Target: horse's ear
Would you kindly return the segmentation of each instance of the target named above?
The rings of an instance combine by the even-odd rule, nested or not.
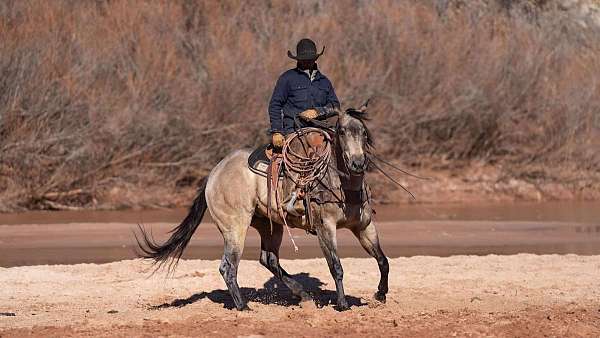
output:
[[[367,108],[369,103],[371,99],[369,99],[371,98],[367,99],[365,103],[358,109],[360,112],[365,113],[367,112]]]
[[[337,116],[341,116],[345,114],[345,111],[342,110],[340,106],[336,105],[335,106],[334,104],[333,109],[335,112]]]

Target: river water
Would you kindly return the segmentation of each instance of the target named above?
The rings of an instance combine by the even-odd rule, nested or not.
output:
[[[437,255],[442,256],[461,254],[512,254],[524,252],[543,254],[600,254],[600,202],[545,202],[547,203],[414,205],[388,205],[376,207],[376,220],[383,248],[389,256]],[[133,235],[138,223],[151,229],[158,240],[165,240],[168,231],[186,215],[186,209],[169,210],[53,212],[38,211],[14,214],[0,214],[0,266],[47,264],[100,263],[135,258],[135,240]],[[214,224],[203,224],[199,228],[186,253],[186,258],[218,259],[222,254],[222,239]],[[294,229],[293,233],[299,248],[299,252],[293,252],[288,236],[284,237],[281,253],[283,258],[309,258],[322,256],[316,238]],[[350,232],[343,230],[338,233],[339,252],[342,257],[367,257],[360,245]],[[244,259],[257,259],[261,242],[256,231],[250,230],[247,237]],[[203,222],[212,223],[209,216]]]

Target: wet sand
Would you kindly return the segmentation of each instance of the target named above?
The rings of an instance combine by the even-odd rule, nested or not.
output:
[[[576,254],[587,255],[600,254],[600,222],[596,222],[600,213],[600,204],[559,205],[549,204],[482,206],[475,208],[464,206],[422,206],[378,207],[377,222],[383,248],[389,257],[424,255],[447,256],[461,254],[473,255],[530,253],[543,254]],[[135,258],[135,242],[133,234],[139,222],[151,230],[158,240],[165,239],[168,231],[186,214],[185,209],[135,212],[47,213],[42,212],[13,215],[0,215],[0,265],[5,267],[23,265],[93,263],[100,263]],[[199,228],[186,251],[185,258],[218,259],[222,254],[222,238],[209,217]],[[282,248],[282,258],[294,259],[322,257],[316,238],[301,231],[294,230],[293,234],[300,249],[297,253],[293,251],[289,237],[285,235]],[[338,235],[340,256],[345,257],[368,257],[350,232],[341,229]],[[243,259],[252,260],[258,258],[260,242],[257,232],[252,230],[248,232]]]
[[[378,222],[383,249],[389,257],[424,255],[447,256],[459,254],[471,254],[475,255],[528,253],[545,254],[556,253],[563,254],[570,253],[586,255],[600,254],[600,225],[554,222],[538,223],[532,222],[466,221],[406,221],[402,222]],[[0,266],[6,267],[24,265],[55,264],[100,263],[135,258],[135,240],[133,235],[136,225],[124,223],[74,223],[70,224],[41,224],[10,226],[0,226]],[[223,248],[221,236],[212,222],[200,225],[185,254],[185,258],[217,259],[221,257]],[[282,258],[293,259],[323,257],[316,238],[301,231],[292,231],[300,251],[294,253],[287,233],[282,246]],[[352,234],[346,230],[340,230],[337,235],[340,257],[368,257]],[[251,230],[247,236],[243,258],[251,260],[259,256],[260,240],[257,231]],[[146,227],[151,229],[157,239],[164,240],[173,225],[168,223],[147,223]]]

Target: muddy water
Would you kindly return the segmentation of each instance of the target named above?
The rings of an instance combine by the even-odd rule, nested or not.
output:
[[[425,205],[378,206],[376,218],[384,250],[391,257],[420,255],[493,254],[535,253],[542,254],[559,253],[600,254],[600,202],[559,202],[529,204]],[[69,264],[87,262],[99,263],[133,258],[135,243],[132,233],[138,223],[151,228],[158,240],[166,239],[167,232],[185,216],[187,210],[152,210],[146,211],[30,212],[18,214],[0,214],[0,266],[44,264]],[[186,257],[216,259],[222,255],[222,238],[213,224],[206,224],[199,227],[186,253]],[[300,249],[297,253],[293,251],[288,236],[284,238],[281,255],[285,258],[309,258],[322,256],[315,238],[300,231],[293,232]],[[338,235],[340,255],[344,257],[366,257],[362,249],[350,232],[341,230]],[[255,231],[249,231],[244,252],[244,259],[255,259],[259,255],[260,239]],[[211,223],[210,217],[204,223]]]
[[[600,221],[600,202],[545,202],[540,203],[466,204],[449,204],[435,205],[427,204],[405,205],[382,205],[375,207],[378,221],[447,220],[467,220],[520,221],[596,223]],[[0,225],[41,224],[84,223],[177,223],[186,215],[187,209],[160,209],[158,210],[98,211],[35,211],[11,214],[0,214]],[[211,222],[209,215],[202,221]]]

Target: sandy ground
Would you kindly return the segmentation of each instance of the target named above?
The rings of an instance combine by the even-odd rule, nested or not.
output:
[[[186,210],[172,211],[0,214],[0,317],[0,336],[272,336],[455,336],[600,336],[600,255],[599,204],[553,204],[482,206],[419,206],[379,208],[378,227],[384,249],[389,257],[412,256],[391,259],[390,293],[386,305],[371,300],[380,276],[374,260],[362,258],[365,254],[354,237],[347,231],[338,232],[339,250],[345,270],[345,284],[351,311],[336,313],[331,303],[335,300],[334,286],[324,259],[306,259],[321,256],[316,239],[300,231],[293,231],[301,251],[295,254],[286,235],[282,248],[283,266],[306,286],[315,299],[315,305],[298,304],[287,290],[256,262],[260,240],[255,230],[248,232],[239,281],[253,311],[241,313],[231,309],[233,304],[218,271],[219,261],[193,258],[214,259],[222,255],[222,238],[209,219],[200,226],[175,274],[167,279],[163,271],[152,275],[149,263],[134,259],[132,230],[141,222],[161,240],[167,236],[167,231],[185,215]],[[110,264],[44,265],[39,264],[73,264],[83,262]],[[514,254],[523,252],[552,255]],[[492,254],[508,255],[467,256]]]
[[[376,264],[372,259],[348,258],[342,260],[345,271],[344,279],[351,310],[339,313],[332,306],[334,286],[324,259],[284,260],[281,264],[308,288],[315,299],[316,306],[298,305],[287,290],[255,261],[242,261],[239,276],[240,285],[253,311],[241,313],[231,309],[232,303],[218,270],[219,261],[183,260],[172,277],[166,278],[164,272],[151,275],[147,262],[132,260],[103,264],[89,264],[0,268],[0,336],[206,336],[407,336],[600,336],[600,256],[519,254],[510,256],[455,256],[443,258],[423,256],[391,259],[390,291],[386,305],[371,299],[379,278]]]

